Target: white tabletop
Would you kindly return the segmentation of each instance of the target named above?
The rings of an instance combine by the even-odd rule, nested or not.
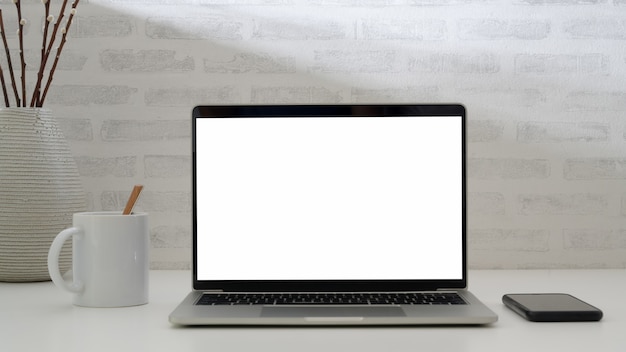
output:
[[[470,271],[470,290],[499,315],[499,321],[491,326],[481,327],[401,327],[333,328],[325,327],[251,328],[181,328],[170,325],[167,316],[190,290],[190,271],[151,271],[150,301],[147,305],[127,308],[84,308],[72,306],[70,296],[54,286],[51,282],[19,284],[0,283],[0,351],[152,351],[256,351],[463,351],[626,351],[626,304],[623,299],[626,286],[626,270],[568,270],[486,271]],[[603,310],[604,316],[601,322],[581,323],[535,323],[526,321],[502,305],[501,298],[503,294],[521,292],[563,292],[572,294]]]

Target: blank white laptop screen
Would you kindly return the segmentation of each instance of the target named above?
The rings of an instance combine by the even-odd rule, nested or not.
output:
[[[461,279],[463,275],[463,187],[462,118],[458,116],[403,116],[399,117],[328,117],[198,118],[196,124],[197,280],[434,280]]]

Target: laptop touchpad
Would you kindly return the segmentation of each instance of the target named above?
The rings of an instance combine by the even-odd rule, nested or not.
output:
[[[263,307],[262,314],[263,317],[394,317],[407,316],[400,307],[298,307],[276,306]]]

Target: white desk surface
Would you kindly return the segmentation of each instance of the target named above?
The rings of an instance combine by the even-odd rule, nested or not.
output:
[[[148,351],[152,352],[167,351],[177,352],[192,351],[375,351],[511,351],[626,351],[626,270],[545,270],[511,271],[482,270],[469,272],[470,290],[499,315],[499,322],[485,327],[406,327],[330,328],[326,327],[250,328],[181,328],[170,325],[167,316],[190,290],[190,271],[151,271],[150,301],[147,305],[127,308],[82,308],[71,305],[71,296],[57,288],[50,282],[16,284],[0,283],[0,351]],[[563,292],[572,294],[603,310],[604,316],[601,322],[583,323],[534,323],[526,321],[501,304],[502,294],[521,292]]]

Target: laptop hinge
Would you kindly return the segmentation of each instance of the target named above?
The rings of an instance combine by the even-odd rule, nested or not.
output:
[[[467,289],[465,288],[440,288],[436,289],[436,291],[463,291]]]

